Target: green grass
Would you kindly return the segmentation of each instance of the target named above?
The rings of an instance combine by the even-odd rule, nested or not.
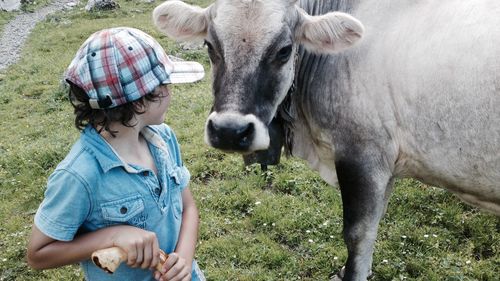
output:
[[[33,12],[38,9],[44,6],[46,6],[53,2],[53,0],[21,0],[21,11],[26,12]]]
[[[209,280],[325,280],[345,262],[347,255],[341,236],[342,218],[341,200],[338,190],[327,185],[299,159],[287,159],[263,174],[257,166],[243,167],[241,156],[224,154],[203,144],[203,126],[211,105],[210,72],[202,83],[174,87],[174,98],[167,120],[179,137],[185,162],[192,174],[191,187],[200,210],[201,222],[197,259]],[[82,275],[77,265],[51,270],[35,271],[28,268],[25,261],[25,250],[34,214],[43,197],[44,187],[47,177],[67,152],[78,135],[72,124],[72,112],[61,84],[62,74],[81,43],[93,32],[105,27],[126,25],[140,28],[158,38],[171,54],[199,60],[210,71],[206,51],[182,51],[179,46],[156,31],[151,22],[151,11],[159,2],[147,4],[136,1],[119,1],[122,8],[118,11],[88,14],[78,9],[54,15],[36,27],[27,43],[22,60],[5,71],[0,79],[0,239],[0,280],[82,280]],[[500,219],[463,204],[448,192],[421,184],[412,180],[402,180],[397,182],[388,213],[381,224],[374,257],[374,280],[498,280],[500,264]]]
[[[14,12],[0,11],[0,36],[3,32],[3,29],[6,24],[11,20],[14,18],[16,13]]]

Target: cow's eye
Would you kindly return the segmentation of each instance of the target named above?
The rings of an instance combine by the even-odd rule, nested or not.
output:
[[[213,51],[213,47],[212,47],[211,43],[206,40],[204,40],[204,45],[206,45],[208,50],[209,51]]]
[[[210,58],[213,62],[218,60],[219,57],[215,51],[211,43],[206,40],[203,42],[205,43],[203,44],[207,46],[207,50]]]
[[[277,54],[277,60],[283,63],[287,62],[289,59],[291,55],[292,51],[292,45],[288,45],[280,49]]]

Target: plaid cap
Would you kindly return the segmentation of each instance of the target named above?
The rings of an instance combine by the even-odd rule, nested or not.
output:
[[[180,61],[175,61],[170,60],[158,42],[149,35],[137,29],[125,27],[105,29],[93,34],[84,42],[66,71],[65,80],[83,89],[89,97],[90,107],[97,109],[111,108],[137,100],[153,91],[158,85],[173,83],[188,83],[198,81],[204,77],[204,70],[202,65],[196,62]]]

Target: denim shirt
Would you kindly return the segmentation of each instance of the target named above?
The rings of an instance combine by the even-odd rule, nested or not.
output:
[[[87,126],[68,154],[49,178],[44,199],[35,216],[35,224],[44,234],[56,240],[71,241],[76,235],[90,232],[113,225],[124,224],[135,226],[156,233],[161,249],[170,254],[175,250],[180,230],[182,217],[182,191],[188,184],[191,175],[182,162],[179,145],[174,133],[168,126],[162,125],[145,127],[141,133],[147,141],[158,171],[158,175],[149,169],[125,163],[114,150],[93,127]],[[96,267],[89,259],[80,263],[87,280],[154,280],[152,272],[148,270],[130,268],[124,263],[111,275]],[[203,275],[194,261],[192,280],[204,280]]]

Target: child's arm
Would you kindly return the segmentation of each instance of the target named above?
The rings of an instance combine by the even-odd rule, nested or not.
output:
[[[67,242],[55,240],[45,235],[34,224],[28,247],[27,254],[27,260],[30,266],[36,269],[44,269],[57,267],[74,263],[89,259],[93,251],[114,246],[118,246],[127,252],[128,256],[127,264],[132,267],[151,268],[158,263],[159,257],[159,248],[158,241],[155,234],[132,226],[124,225],[113,226],[85,234],[76,236],[74,240]]]
[[[170,280],[175,277],[179,280],[191,280],[192,263],[194,256],[198,235],[199,216],[197,207],[196,207],[194,199],[188,187],[187,187],[182,191],[183,208],[181,230],[180,229],[179,239],[174,253],[169,254],[169,257],[164,265],[162,272],[155,272],[155,278],[160,281],[160,275],[163,280]]]
[[[199,215],[194,199],[190,190],[187,186],[183,191],[182,196],[183,204],[182,223],[178,242],[176,248],[175,252],[188,261],[189,261],[189,267],[191,267],[192,261],[194,257],[196,245],[198,237]]]

